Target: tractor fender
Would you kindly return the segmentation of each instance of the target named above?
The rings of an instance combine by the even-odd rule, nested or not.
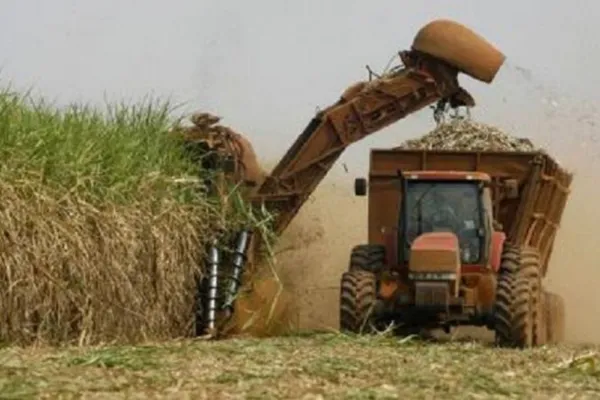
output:
[[[491,241],[490,258],[490,263],[491,267],[494,272],[498,272],[501,262],[502,254],[504,246],[506,239],[506,235],[504,232],[496,231],[492,233]]]

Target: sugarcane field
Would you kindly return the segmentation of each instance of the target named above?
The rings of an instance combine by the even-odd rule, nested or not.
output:
[[[558,2],[545,3],[543,15],[531,4],[484,5],[400,4],[308,3],[236,4],[180,1],[176,7],[149,0],[141,9],[131,3],[47,3],[7,2],[0,51],[0,399],[434,399],[600,399],[600,299],[595,286],[600,276],[596,241],[600,119],[592,73],[597,53],[592,50],[596,4],[583,14]],[[533,29],[533,19],[546,25]]]

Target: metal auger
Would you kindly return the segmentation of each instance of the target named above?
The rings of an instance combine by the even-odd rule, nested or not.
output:
[[[229,280],[225,295],[225,300],[222,309],[225,311],[227,320],[232,316],[234,309],[234,303],[240,287],[241,287],[241,279],[244,267],[248,258],[247,253],[252,233],[252,231],[247,229],[238,233],[232,262],[233,268]]]
[[[197,288],[196,313],[196,336],[203,336],[207,334],[214,335],[216,326],[218,293],[218,279],[221,256],[216,239],[209,249],[207,262],[208,276],[204,276],[199,280]]]
[[[236,236],[235,244],[232,255],[231,270],[225,281],[220,283],[219,276],[223,276],[221,252],[216,241],[209,247],[207,262],[207,273],[200,282],[198,288],[198,302],[196,322],[196,336],[204,336],[217,337],[223,324],[233,316],[235,301],[242,283],[243,271],[248,259],[248,251],[252,235],[252,230],[247,229],[239,232]]]

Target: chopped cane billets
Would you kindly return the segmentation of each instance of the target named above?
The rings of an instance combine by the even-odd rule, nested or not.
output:
[[[538,150],[529,139],[514,137],[493,126],[469,120],[455,120],[450,122],[440,124],[433,130],[420,138],[408,140],[399,146],[400,149],[449,150],[468,150],[491,151],[521,151],[525,152]]]

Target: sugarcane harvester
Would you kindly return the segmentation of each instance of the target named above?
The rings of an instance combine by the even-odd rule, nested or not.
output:
[[[229,180],[244,185],[248,201],[256,208],[264,207],[274,217],[271,226],[276,236],[282,233],[346,148],[350,145],[424,108],[437,104],[437,113],[444,108],[474,107],[476,101],[458,82],[458,75],[462,73],[485,83],[491,84],[506,57],[486,40],[462,24],[448,20],[435,20],[422,27],[414,38],[411,49],[398,53],[399,64],[383,74],[349,86],[335,103],[317,113],[269,175],[262,171],[250,143],[239,134],[218,125],[210,134],[198,138],[191,144],[204,146],[204,152],[212,152],[219,161],[206,166],[213,168],[220,162]],[[242,230],[234,240],[233,266],[223,266],[217,243],[210,249],[206,272],[201,281],[197,309],[196,334],[209,332],[214,334],[232,314],[235,298],[248,257],[260,247],[260,238],[248,230]],[[196,125],[213,126],[218,120],[206,114],[196,116]],[[222,267],[232,271],[228,280],[219,278]]]

